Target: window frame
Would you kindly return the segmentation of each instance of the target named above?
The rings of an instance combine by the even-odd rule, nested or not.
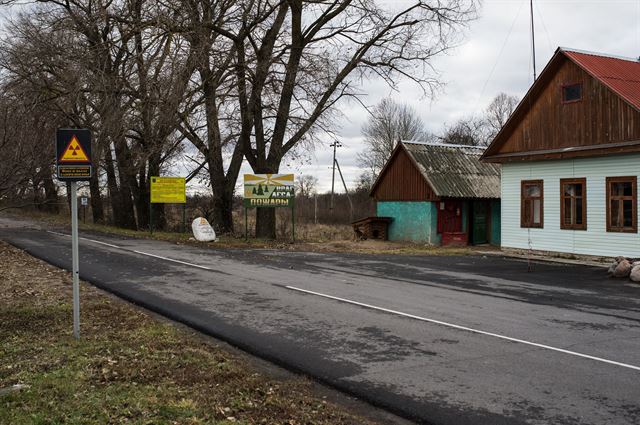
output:
[[[520,198],[521,202],[520,227],[523,228],[544,228],[544,180],[540,179],[535,180],[521,180],[521,194]],[[525,198],[525,187],[529,185],[539,185],[540,189],[540,223],[525,223],[525,199],[537,199],[537,197],[529,198]],[[531,216],[533,219],[533,214]]]
[[[606,232],[629,233],[637,233],[637,176],[617,176],[615,177],[606,177]],[[631,197],[632,205],[632,226],[628,227],[613,227],[611,221],[611,183],[621,183],[624,182],[632,182],[632,193]],[[629,197],[621,196],[619,200],[623,201]],[[623,208],[619,210],[623,212]]]
[[[562,178],[560,181],[560,228],[570,230],[587,230],[587,185],[586,178]],[[575,198],[575,196],[565,196],[564,191],[564,185],[568,184],[582,184],[582,190],[581,202],[582,206],[582,224],[566,224],[565,219],[565,199]]]
[[[580,102],[582,101],[584,96],[583,87],[583,83],[581,82],[572,82],[574,83],[562,84],[561,87],[560,93],[561,99],[561,103],[564,104],[570,104]],[[580,88],[580,97],[579,99],[571,100],[565,100],[565,88],[570,87],[572,86],[579,86]]]

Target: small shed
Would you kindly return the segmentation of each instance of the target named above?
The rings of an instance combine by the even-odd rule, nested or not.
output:
[[[372,187],[370,195],[375,199],[377,216],[392,217],[388,231],[388,239],[429,243],[435,245],[500,244],[500,168],[496,164],[484,163],[479,161],[484,149],[479,147],[410,141],[400,141]]]
[[[388,240],[388,227],[393,218],[389,217],[378,217],[367,217],[356,221],[352,223],[352,227],[357,238],[362,239],[367,239]]]

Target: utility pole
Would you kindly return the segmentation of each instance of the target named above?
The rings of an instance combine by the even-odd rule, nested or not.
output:
[[[536,65],[536,55],[535,40],[534,17],[533,0],[530,0],[530,7],[531,25],[531,29],[532,51],[532,61],[533,65],[534,83],[537,78]]]
[[[354,213],[353,204],[351,198],[349,194],[348,189],[339,165],[337,161],[338,160],[335,160],[333,165],[337,166],[341,180],[342,180],[343,185],[350,207],[350,222],[353,222],[353,211]]]
[[[314,205],[315,203],[314,210],[314,224],[317,224],[317,213],[318,209],[317,196],[317,191],[314,195]]]
[[[336,148],[342,146],[341,142],[336,141],[329,146],[333,147],[333,153],[332,174],[332,182],[331,191],[330,206],[330,210],[333,211],[334,205],[334,188],[335,180],[336,158]]]

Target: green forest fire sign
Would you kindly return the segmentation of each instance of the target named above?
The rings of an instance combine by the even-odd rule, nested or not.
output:
[[[267,207],[275,208],[280,207],[292,207],[294,199],[294,174],[244,174],[244,205],[246,208]]]

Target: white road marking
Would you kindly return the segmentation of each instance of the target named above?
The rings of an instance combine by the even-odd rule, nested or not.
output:
[[[194,267],[206,270],[214,270],[210,268],[205,266],[204,266],[186,262],[157,255],[144,252],[135,250],[132,250],[132,252],[164,260],[177,263]]]
[[[119,246],[96,240],[80,237],[80,239],[92,242],[103,245],[115,248],[121,248]]]
[[[79,237],[79,239],[88,241],[107,246],[115,248],[121,248],[119,246],[100,241],[87,238],[83,237]],[[46,231],[49,233],[61,236],[70,237],[71,235],[61,233],[52,231]]]
[[[533,342],[485,331],[475,329],[438,320],[423,317],[385,308],[359,302],[347,299],[312,291],[290,286],[284,286],[288,289],[355,305],[366,308],[397,315],[417,320],[436,324],[456,329],[470,332],[482,335],[490,336],[509,341],[554,351],[600,362],[635,370],[640,371],[640,367],[628,364],[593,356]]]
[[[194,267],[206,270],[214,270],[208,267],[196,264],[186,262],[162,256],[144,252],[135,250],[131,250],[128,252],[133,252],[139,254],[156,258],[185,265]],[[100,244],[115,248],[122,249],[121,247],[112,244],[82,237],[79,238],[81,239]],[[55,234],[61,236],[70,237],[70,235],[65,234],[52,231],[46,231],[49,233]]]
[[[64,236],[69,237],[70,235],[65,234],[57,232],[47,230],[46,232],[49,233],[54,234],[60,236]]]

